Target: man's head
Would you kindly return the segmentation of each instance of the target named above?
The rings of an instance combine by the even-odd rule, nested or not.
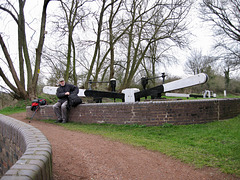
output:
[[[62,86],[66,85],[65,84],[64,78],[60,78],[59,80],[59,84]]]

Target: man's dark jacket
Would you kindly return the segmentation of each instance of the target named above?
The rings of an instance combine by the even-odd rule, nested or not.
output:
[[[66,84],[64,86],[60,86],[57,90],[56,94],[59,99],[59,100],[57,101],[62,103],[68,100],[68,96],[64,94],[67,92],[70,92],[70,94],[78,94],[79,90],[77,87],[71,84],[64,83]]]

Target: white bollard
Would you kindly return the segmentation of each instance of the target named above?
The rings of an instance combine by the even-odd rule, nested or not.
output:
[[[228,96],[227,95],[226,90],[224,90],[224,97]]]
[[[137,92],[141,91],[140,90],[136,88],[130,88],[122,90],[122,93],[126,94],[125,95],[125,102],[135,102],[135,97],[134,93]]]

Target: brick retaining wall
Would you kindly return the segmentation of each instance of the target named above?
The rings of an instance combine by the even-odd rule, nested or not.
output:
[[[215,99],[193,100],[158,101],[139,102],[133,103],[102,103],[82,104],[76,107],[71,109],[69,117],[69,121],[73,122],[90,123],[101,123],[124,124],[137,124],[150,126],[161,125],[165,123],[178,124],[191,124],[211,122],[211,121],[227,119],[234,117],[240,114],[240,98],[236,98],[232,99]],[[41,106],[39,111],[35,115],[33,119],[57,119],[50,104],[45,106]],[[27,117],[31,117],[33,113],[30,109],[30,107],[27,107]]]
[[[32,179],[41,179],[47,180],[52,179],[52,153],[51,146],[49,142],[43,134],[37,129],[28,124],[22,122],[10,117],[6,116],[0,114],[0,158],[1,162],[0,167],[0,174],[1,180]]]

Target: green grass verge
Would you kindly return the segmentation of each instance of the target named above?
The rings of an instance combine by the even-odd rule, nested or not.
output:
[[[238,95],[228,94],[227,96],[221,95],[217,96],[217,98],[240,98],[240,96]]]
[[[28,101],[20,100],[22,101],[18,101],[18,103],[14,105],[4,108],[0,110],[0,114],[8,115],[16,113],[25,112],[26,110],[26,106],[31,105],[31,103],[32,102]]]
[[[13,108],[9,107],[7,108],[2,109],[4,110],[0,110],[0,114],[7,115],[12,115],[10,114],[25,112],[26,111],[26,107],[25,109],[19,108],[15,108],[13,111]]]
[[[162,126],[149,127],[137,125],[121,125],[99,124],[93,124],[89,125],[76,123],[59,124],[70,130],[101,135],[108,138],[136,146],[140,146],[153,151],[158,151],[167,155],[172,156],[181,160],[184,162],[192,164],[199,168],[206,166],[219,168],[221,170],[226,173],[235,174],[240,177],[240,116],[224,121],[218,121],[206,124],[188,125],[174,126],[170,124],[166,124]],[[53,123],[51,119],[44,122]]]

